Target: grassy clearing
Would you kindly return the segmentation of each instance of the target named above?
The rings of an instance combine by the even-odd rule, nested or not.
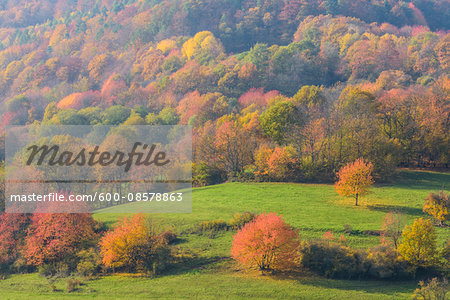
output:
[[[64,279],[55,281],[57,292],[51,292],[46,280],[35,274],[17,275],[11,277],[1,283],[2,299],[56,299],[83,298],[107,299],[122,298],[126,299],[135,298],[190,298],[229,298],[242,299],[246,298],[313,299],[408,299],[416,284],[410,282],[402,283],[332,280],[308,276],[293,279],[264,276],[233,271],[228,268],[229,263],[218,263],[201,270],[195,270],[151,279],[145,278],[136,278],[118,275],[104,277],[100,280],[86,281],[78,290],[67,294]]]
[[[14,275],[0,282],[1,299],[36,298],[57,299],[74,297],[103,299],[120,298],[219,298],[223,297],[234,298],[331,299],[409,299],[416,286],[416,282],[391,282],[330,280],[307,274],[294,278],[285,278],[266,276],[241,270],[229,257],[230,248],[233,231],[223,232],[212,238],[204,235],[184,234],[198,222],[206,220],[223,219],[227,221],[238,211],[266,212],[276,212],[283,215],[289,223],[299,229],[303,239],[319,238],[326,231],[331,230],[337,235],[344,233],[344,224],[350,224],[354,233],[346,236],[351,246],[365,248],[375,245],[379,242],[379,237],[363,232],[369,230],[379,230],[384,213],[395,209],[404,213],[409,223],[415,218],[424,216],[421,209],[423,201],[429,192],[444,188],[448,190],[450,183],[450,174],[434,172],[422,172],[402,171],[396,183],[376,186],[371,194],[362,199],[361,206],[354,208],[352,200],[343,200],[338,197],[331,185],[298,184],[280,183],[229,183],[220,185],[194,189],[192,214],[157,214],[151,215],[155,223],[181,234],[177,245],[183,252],[195,254],[193,258],[183,265],[173,266],[165,275],[152,278],[136,278],[123,275],[105,276],[96,280],[88,281],[77,290],[67,294],[66,283],[67,279],[58,279],[55,284],[57,292],[51,292],[50,285],[46,279],[34,274]],[[111,207],[109,213],[99,213],[94,216],[110,225],[123,215],[116,212],[119,207]],[[439,247],[449,235],[450,228],[438,228]]]
[[[344,234],[344,224],[350,225],[355,233],[347,237],[350,243],[354,246],[365,248],[378,243],[378,237],[361,233],[368,230],[376,231],[380,229],[383,216],[389,211],[396,210],[405,214],[408,223],[412,222],[414,218],[426,216],[422,211],[422,205],[429,192],[450,187],[450,173],[411,171],[402,171],[395,184],[387,184],[374,187],[371,194],[361,199],[360,206],[354,207],[352,199],[342,199],[335,193],[333,185],[300,184],[284,183],[230,183],[193,189],[193,197],[192,214],[151,214],[155,222],[172,228],[177,232],[181,232],[198,222],[206,220],[223,219],[227,221],[232,217],[233,213],[241,211],[262,212],[276,212],[284,216],[288,223],[300,230],[301,236],[308,239],[318,237],[330,229],[336,234]],[[98,213],[95,217],[111,225],[124,214],[114,213],[120,211],[120,207],[113,207],[105,210],[112,213]],[[439,241],[443,242],[447,229],[438,228]]]

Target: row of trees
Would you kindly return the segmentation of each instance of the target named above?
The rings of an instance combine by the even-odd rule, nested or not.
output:
[[[196,174],[203,179],[207,169],[212,177],[208,180],[214,181],[217,173],[222,173],[222,177],[236,176],[245,180],[302,181],[332,181],[335,173],[343,165],[362,157],[372,162],[375,179],[382,180],[391,177],[397,166],[418,167],[448,167],[447,155],[449,146],[448,131],[448,107],[447,92],[436,97],[431,94],[426,95],[416,89],[381,91],[368,91],[359,86],[351,86],[329,90],[314,86],[304,86],[297,94],[290,98],[278,96],[271,98],[260,92],[252,91],[253,104],[245,107],[240,114],[226,114],[215,122],[207,122],[195,132],[194,160],[199,164]],[[439,83],[435,83],[434,88],[421,90],[426,93],[438,90]],[[258,107],[259,102],[267,101],[270,103]],[[332,92],[336,94],[336,100],[329,96]],[[246,95],[239,99],[245,103]]]
[[[63,276],[75,272],[85,276],[92,276],[100,272],[102,267],[116,271],[125,271],[158,273],[172,260],[168,243],[172,241],[175,236],[170,232],[157,232],[156,227],[140,213],[128,218],[124,216],[111,230],[107,231],[106,227],[100,222],[95,221],[90,214],[47,213],[43,214],[11,214],[5,213],[0,216],[0,269],[2,277],[11,272],[25,272],[38,268],[43,275],[50,276]]]
[[[416,270],[440,270],[440,266],[448,265],[449,255],[449,244],[438,250],[435,230],[430,220],[421,218],[415,219],[413,224],[403,227],[404,218],[400,214],[391,212],[384,217],[381,233],[381,245],[367,251],[355,250],[347,246],[347,239],[343,235],[337,240],[331,232],[325,233],[320,241],[301,241],[296,231],[279,216],[273,213],[257,215],[245,214],[234,215],[233,221],[239,229],[233,239],[231,254],[239,262],[250,267],[256,267],[264,271],[293,271],[302,265],[310,270],[325,276],[347,278],[373,277],[382,279],[387,277],[398,278],[413,276]],[[109,232],[101,223],[94,221],[90,214],[19,214],[1,214],[0,254],[2,254],[0,264],[2,273],[30,271],[37,266],[44,275],[62,275],[77,271],[80,275],[89,276],[97,274],[102,266],[115,271],[126,271],[158,273],[174,260],[169,244],[174,240],[175,235],[169,231],[157,232],[157,227],[141,214],[122,218]],[[212,223],[203,222],[202,231],[222,226],[220,222]]]
[[[301,241],[297,231],[288,224],[279,216],[274,213],[260,215],[242,227],[233,238],[231,253],[234,259],[247,267],[256,268],[262,271],[294,271],[303,266],[321,275],[336,278],[398,278],[414,276],[415,272],[421,269],[440,268],[445,269],[449,262],[449,242],[442,250],[438,250],[435,230],[430,220],[421,218],[415,219],[413,224],[400,228],[402,218],[397,214],[389,213],[385,216],[381,232],[382,236],[381,245],[371,249],[366,252],[352,249],[346,245],[346,239],[343,235],[337,240],[331,232],[325,233],[321,241]]]
[[[242,95],[232,108],[232,99],[219,93],[210,93],[203,95],[195,91],[183,98],[175,108],[168,107],[155,111],[141,104],[132,109],[122,105],[114,105],[106,108],[90,107],[73,109],[67,108],[70,103],[82,103],[90,95],[77,95],[64,98],[61,102],[48,104],[40,124],[83,125],[95,124],[116,125],[139,125],[190,124],[194,126],[194,183],[198,185],[210,184],[234,177],[244,180],[271,181],[333,181],[335,172],[342,166],[361,157],[373,162],[374,178],[383,180],[392,176],[396,166],[418,167],[448,167],[449,132],[447,91],[448,79],[442,78],[428,88],[422,88],[366,91],[360,86],[336,87],[331,90],[315,86],[304,86],[292,97],[285,97],[276,92],[265,93],[260,89],[254,89]],[[16,121],[26,117],[27,97],[14,97],[7,105],[15,113]],[[332,92],[338,95],[335,101],[329,96]],[[379,98],[374,95],[381,94]]]

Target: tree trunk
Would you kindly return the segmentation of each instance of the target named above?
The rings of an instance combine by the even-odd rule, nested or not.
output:
[[[356,193],[355,198],[355,206],[358,206],[358,193]]]

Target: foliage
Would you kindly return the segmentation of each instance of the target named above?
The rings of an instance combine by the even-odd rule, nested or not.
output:
[[[297,232],[290,227],[281,217],[274,213],[262,214],[256,217],[252,222],[248,223],[241,228],[233,238],[231,253],[234,259],[245,265],[252,267],[257,267],[261,270],[283,270],[295,268],[299,244]]]
[[[61,261],[57,262],[53,262],[45,263],[39,265],[38,270],[39,274],[42,276],[49,278],[63,278],[68,277],[71,272],[68,263]]]
[[[276,147],[273,149],[263,146],[255,153],[255,164],[257,168],[256,174],[262,178],[267,178],[274,181],[290,181],[295,180],[295,171],[298,164],[299,163],[297,157],[295,149],[291,146],[280,147]]]
[[[29,264],[38,265],[56,263],[64,261],[71,265],[76,258],[76,253],[82,249],[90,245],[95,244],[97,238],[93,228],[95,223],[90,214],[84,213],[80,214],[50,213],[44,214],[34,214],[31,219],[31,223],[26,240],[26,245],[25,256]]]
[[[364,276],[367,268],[363,253],[341,245],[331,242],[320,242],[307,242],[303,243],[300,251],[301,255],[301,261],[302,265],[310,270],[326,277],[347,279],[360,278]]]
[[[120,220],[113,229],[105,234],[100,241],[100,251],[102,258],[102,262],[105,266],[114,270],[119,269],[123,269],[131,271],[143,271],[156,273],[162,269],[169,255],[169,250],[167,246],[168,241],[160,235],[153,232],[148,221],[142,214],[137,214],[131,217],[125,217]]]
[[[435,277],[430,280],[426,283],[424,281],[420,281],[419,284],[420,288],[415,289],[413,296],[413,299],[418,300],[445,300],[450,289],[448,281],[445,277],[441,280]]]
[[[309,108],[322,107],[325,105],[326,99],[324,95],[323,94],[323,88],[315,86],[303,86],[292,98],[295,104]]]
[[[436,245],[436,233],[430,220],[420,218],[415,220],[413,224],[404,228],[402,235],[402,240],[398,247],[399,254],[408,262],[415,266],[421,266],[425,267],[430,266],[436,263],[437,254]]]
[[[298,113],[296,107],[292,103],[288,102],[278,102],[267,109],[260,117],[261,127],[263,131],[277,142],[281,144],[286,138],[286,133],[291,129],[290,127],[295,125],[299,121],[297,115]]]
[[[372,278],[381,279],[395,279],[393,280],[409,279],[413,278],[415,274],[408,263],[403,259],[399,255],[396,249],[389,245],[382,245],[369,249],[367,255],[367,260],[369,264],[368,277]]]
[[[208,235],[210,237],[214,237],[218,232],[226,230],[228,226],[227,225],[226,221],[222,220],[214,220],[210,221],[204,221],[197,224],[194,230],[195,233]]]
[[[92,248],[84,250],[83,250],[77,253],[77,255],[80,259],[77,265],[77,266],[76,270],[79,275],[86,277],[91,277],[95,275],[100,271],[101,257],[97,250],[98,249]]]
[[[450,264],[450,239],[447,239],[441,252],[441,256],[443,260],[443,265],[445,266]]]
[[[230,219],[229,224],[231,227],[238,228],[238,229],[243,227],[246,224],[250,222],[257,216],[255,213],[249,212],[245,211],[247,212],[238,212],[234,213],[232,218]]]
[[[373,165],[369,162],[367,163],[361,158],[355,161],[355,162],[348,164],[339,170],[338,175],[338,180],[335,185],[335,188],[339,195],[344,196],[353,196],[355,199],[355,205],[358,206],[358,197],[366,194],[369,192],[369,188],[373,183],[372,175]]]
[[[77,290],[77,289],[81,284],[81,282],[77,279],[67,279],[67,292],[73,292]]]
[[[331,278],[354,279],[361,279],[366,278],[386,280],[387,279],[395,279],[397,280],[413,278],[414,274],[409,264],[399,256],[397,250],[390,246],[381,245],[366,251],[354,249],[342,243],[342,239],[336,240],[330,231],[325,234],[321,241],[316,241],[306,242],[302,244],[301,251],[302,265],[312,271],[320,275]]]
[[[30,223],[30,218],[27,214],[4,213],[0,215],[0,273],[2,276],[8,273],[12,265],[19,256],[24,246],[24,239],[26,235],[26,230]]]
[[[438,219],[440,226],[445,221],[450,219],[450,202],[449,195],[443,191],[439,191],[439,193],[430,193],[426,199],[423,207],[423,211],[434,217],[437,221]]]
[[[193,171],[192,169],[193,177],[193,185],[197,187],[215,184],[224,181],[224,177],[227,175],[220,171],[221,170],[216,167],[214,167],[210,166],[205,163],[200,163],[202,164],[193,164]]]

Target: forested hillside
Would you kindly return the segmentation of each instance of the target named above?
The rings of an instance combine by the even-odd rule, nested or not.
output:
[[[373,162],[377,180],[388,180],[397,166],[409,167],[448,168],[450,143],[450,81],[448,76],[450,65],[450,1],[419,0],[415,1],[286,0],[138,1],[60,1],[0,1],[0,96],[2,117],[0,126],[40,123],[49,124],[191,124],[194,130],[194,184],[199,185],[211,184],[231,179],[266,181],[330,181],[339,167],[360,157]]]

